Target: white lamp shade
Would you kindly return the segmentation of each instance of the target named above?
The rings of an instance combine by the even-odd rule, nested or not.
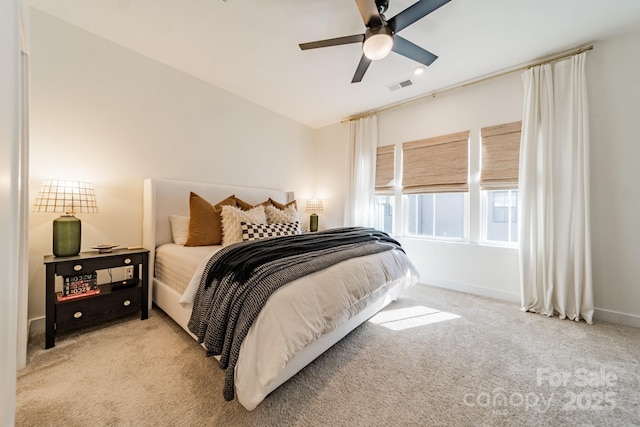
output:
[[[308,199],[310,200],[306,200],[304,209],[306,213],[311,213],[322,212],[323,210],[323,204],[322,200],[318,199]]]
[[[34,202],[34,212],[45,212],[66,213],[70,214],[79,213],[94,213],[98,212],[93,185],[90,183],[73,181],[53,180],[44,180],[40,190]]]

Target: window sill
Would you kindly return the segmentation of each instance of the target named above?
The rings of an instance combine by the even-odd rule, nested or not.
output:
[[[473,242],[463,239],[443,239],[427,237],[413,236],[393,236],[402,244],[406,241],[415,244],[423,244],[431,246],[446,245],[454,245],[465,246],[471,248],[482,248],[488,250],[517,254],[519,250],[517,245],[507,245],[493,244],[489,242]]]

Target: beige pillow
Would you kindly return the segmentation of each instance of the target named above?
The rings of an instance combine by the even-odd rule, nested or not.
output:
[[[221,210],[222,206],[231,206],[235,207],[235,198],[233,195],[219,202],[214,206],[204,199],[191,191],[189,200],[190,206],[189,234],[185,246],[196,246],[219,245],[222,241]]]
[[[299,216],[297,211],[294,206],[290,205],[283,209],[279,209],[274,206],[266,206],[265,211],[267,218],[268,224],[279,223],[277,224],[291,223],[299,221]]]
[[[243,241],[241,223],[242,222],[257,224],[266,224],[267,220],[263,205],[259,205],[247,211],[244,211],[237,207],[233,206],[222,206],[222,225],[223,235],[222,244],[225,246]]]
[[[190,218],[186,216],[174,215],[170,215],[169,217],[172,233],[173,243],[180,245],[185,245],[188,238],[189,232],[189,226]]]

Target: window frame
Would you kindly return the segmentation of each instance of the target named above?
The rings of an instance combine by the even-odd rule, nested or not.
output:
[[[394,236],[396,229],[396,219],[397,209],[395,201],[396,198],[394,194],[388,193],[374,193],[374,214],[375,214],[378,203],[376,203],[375,198],[380,197],[386,197],[389,199],[391,207],[391,231],[385,231],[384,228],[377,228],[378,230],[386,232],[390,235]],[[373,224],[375,228],[378,224]]]
[[[519,197],[520,193],[519,188],[517,186],[509,188],[480,190],[481,196],[481,213],[480,217],[481,223],[481,244],[494,246],[518,248],[520,235],[517,240],[513,241],[512,238],[512,231],[513,223],[511,222],[513,206],[508,206],[508,218],[506,222],[508,225],[508,241],[494,240],[490,240],[488,237],[488,227],[490,211],[489,200],[489,192],[507,192],[509,201],[511,200],[511,192],[515,191],[518,192],[516,205],[516,219],[519,219],[519,214],[517,211],[519,209],[520,201]]]

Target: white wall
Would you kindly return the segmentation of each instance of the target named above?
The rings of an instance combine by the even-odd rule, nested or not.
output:
[[[637,165],[640,154],[637,126],[640,94],[640,32],[597,43],[587,58],[587,75],[590,107],[591,149],[591,178],[592,248],[594,292],[597,319],[623,323],[640,327],[640,271],[637,224],[640,213],[640,200],[636,186],[640,179],[640,169]],[[523,93],[520,72],[504,76],[379,113],[379,146],[394,144],[464,130],[471,129],[472,147],[476,147],[480,127],[521,120]],[[453,243],[399,237],[420,272],[421,282],[519,302],[519,274],[517,250],[478,244],[480,233],[477,209],[470,212],[470,243]],[[337,197],[345,197],[337,176],[344,176],[345,139],[339,144],[339,125],[334,125],[316,131],[321,154],[316,161],[317,181],[337,186],[326,191]],[[477,188],[476,173],[479,166],[479,153],[473,148],[470,154],[472,188]],[[331,203],[337,211],[325,213],[336,227],[345,203],[336,200]],[[473,207],[479,202],[471,200]]]
[[[347,128],[340,123],[315,130],[315,168],[316,176],[314,197],[323,199],[324,212],[319,213],[319,229],[325,229],[339,227],[344,225],[344,212],[346,192],[345,187],[347,176],[347,148],[345,144],[348,135]]]
[[[522,108],[522,86],[519,74],[515,73],[510,75],[422,100],[378,114],[378,124],[379,146],[394,144],[400,146],[404,142],[466,130],[471,130],[473,145],[477,146],[479,131],[481,127],[520,120]],[[470,222],[474,226],[469,229],[472,243],[457,243],[400,237],[400,214],[396,218],[396,228],[398,236],[420,273],[422,282],[519,302],[518,258],[516,249],[484,246],[478,244],[480,232],[478,226],[477,213],[473,212]],[[327,192],[343,199],[332,201],[337,210],[325,213],[331,220],[332,227],[341,225],[344,206],[345,146],[346,138],[340,133],[341,125],[334,125],[317,130],[318,148],[323,154],[316,159],[317,182],[336,185]],[[477,149],[469,153],[473,172],[479,168],[479,154]],[[470,184],[477,189],[477,181]]]
[[[587,71],[591,137],[591,217],[594,296],[598,318],[616,322],[624,322],[640,327],[640,259],[638,223],[640,216],[640,199],[638,189],[640,178],[640,148],[638,132],[640,89],[640,31],[597,44],[587,59]]]
[[[144,177],[156,177],[195,180],[285,189],[301,195],[313,193],[313,177],[314,133],[312,129],[269,111],[250,102],[72,26],[32,8],[31,15],[32,77],[30,182],[31,201],[35,196],[43,178],[75,179],[94,183],[99,210],[98,214],[77,214],[82,221],[82,251],[100,243],[116,243],[122,246],[142,244],[142,190]],[[30,219],[30,267],[29,318],[34,319],[44,316],[44,277],[43,256],[52,252],[52,222],[59,214],[32,213]]]
[[[421,274],[421,282],[519,302],[518,252],[512,248],[499,248],[480,245],[478,181],[480,163],[479,156],[479,134],[482,127],[517,121],[521,119],[523,93],[521,79],[518,72],[452,91],[380,113],[378,117],[380,146],[396,144],[398,154],[402,143],[462,131],[471,131],[470,176],[469,243],[459,243],[412,238],[400,238],[402,243]],[[401,213],[396,218],[396,230],[401,230]],[[396,199],[396,205],[401,206],[400,199]]]
[[[0,300],[0,425],[7,426],[13,425],[15,420],[16,356],[18,289],[18,237],[19,223],[18,219],[19,135],[19,55],[20,49],[18,20],[19,8],[19,0],[0,1],[0,50],[2,57],[0,64],[0,243],[0,292],[2,296]]]

